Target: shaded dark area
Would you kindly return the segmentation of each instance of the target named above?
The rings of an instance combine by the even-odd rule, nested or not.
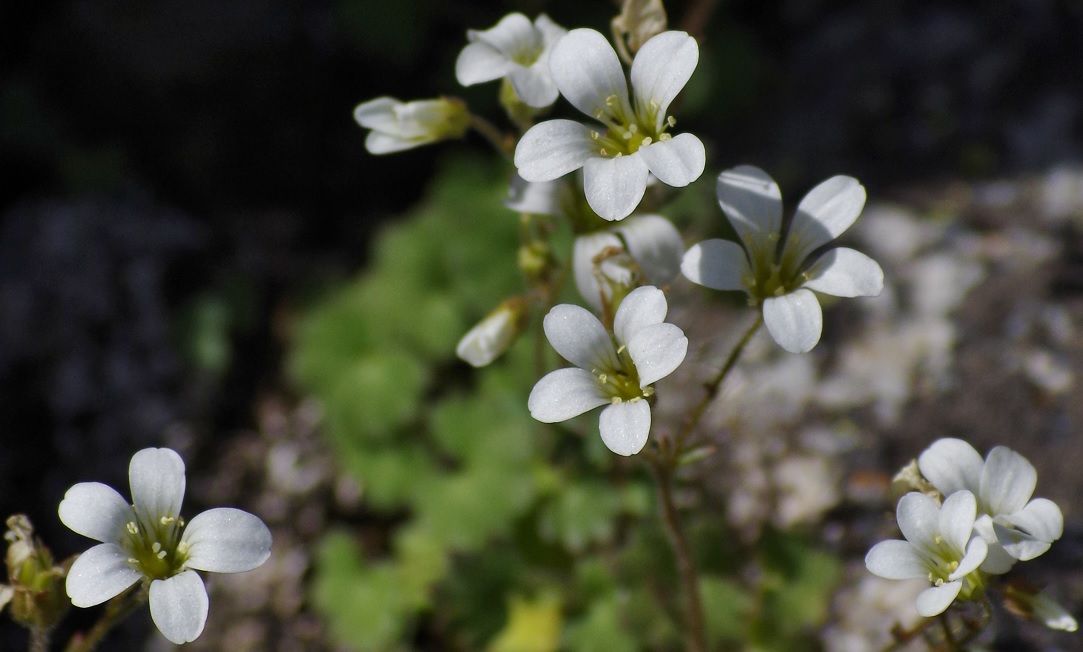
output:
[[[494,115],[490,86],[460,90],[451,73],[466,27],[487,28],[502,15],[482,2],[263,2],[252,0],[143,3],[71,0],[0,5],[0,354],[0,513],[26,512],[62,557],[82,544],[55,519],[56,504],[73,481],[96,480],[124,489],[127,459],[137,448],[161,444],[168,430],[182,428],[193,461],[204,459],[227,432],[253,423],[253,404],[261,389],[280,384],[281,342],[274,318],[300,296],[365,264],[367,239],[380,223],[415,202],[435,166],[434,150],[418,150],[381,158],[369,156],[350,112],[362,100],[386,94],[406,99],[458,93]],[[701,67],[682,127],[699,133],[711,147],[708,174],[744,161],[770,168],[785,185],[801,188],[837,172],[851,173],[881,191],[898,184],[953,177],[982,178],[1025,173],[1081,158],[1083,4],[1066,0],[1022,0],[983,6],[962,2],[914,3],[901,0],[763,3],[745,0],[721,4],[705,27]],[[584,24],[603,29],[611,13],[606,3],[530,2],[512,7],[531,14],[544,10],[565,26]],[[225,353],[191,351],[185,344],[202,327],[221,335]],[[17,649],[12,626],[0,624],[0,649]],[[675,26],[689,2],[669,5]]]

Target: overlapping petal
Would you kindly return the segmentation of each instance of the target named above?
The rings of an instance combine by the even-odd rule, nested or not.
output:
[[[456,61],[455,69],[457,81],[464,87],[495,80],[505,76],[512,69],[513,63],[506,54],[495,48],[489,43],[482,41],[476,41],[467,45],[461,52]]]
[[[533,126],[521,138],[516,148],[514,159],[519,175],[527,181],[534,182],[551,181],[580,168],[589,160],[598,155],[590,134],[591,129],[577,122],[569,120],[558,119],[543,122]]]
[[[614,318],[614,333],[620,342],[628,344],[639,331],[650,326],[661,324],[664,320],[668,310],[668,306],[664,293],[658,288],[651,286],[643,286],[635,289],[626,296],[621,303]]]
[[[997,446],[992,449],[986,459],[981,475],[980,492],[983,502],[991,515],[1012,514],[1023,509],[1033,494],[1037,481],[1037,472],[1026,458],[1012,450],[1003,446]]]
[[[129,555],[116,543],[101,543],[80,554],[69,570],[66,581],[66,591],[74,606],[84,608],[91,607],[102,603],[120,594],[141,579],[142,574],[131,566],[128,561]]]
[[[953,493],[945,499],[939,510],[937,530],[939,534],[954,551],[962,552],[966,547],[971,537],[976,516],[977,502],[974,493],[964,490]],[[980,556],[984,559],[984,553]]]
[[[621,221],[615,230],[622,236],[627,250],[639,265],[649,284],[659,286],[670,282],[680,271],[684,248],[680,233],[668,219],[657,215],[636,215]]]
[[[902,580],[907,579],[927,578],[928,572],[925,557],[921,556],[913,545],[907,541],[893,539],[877,543],[867,554],[865,560],[866,566],[870,572],[886,579]]]
[[[822,311],[816,296],[808,289],[799,289],[790,293],[765,299],[763,303],[764,322],[773,339],[784,349],[792,353],[803,353],[812,349],[819,341],[822,330]]]
[[[705,167],[705,149],[700,139],[689,133],[683,133],[666,140],[659,141],[637,150],[636,155],[642,157],[649,171],[663,183],[673,187],[684,187],[699,178]]]
[[[996,516],[993,520],[995,533],[998,541],[1011,556],[1022,561],[1033,559],[1047,551],[1051,543],[1063,535],[1063,516],[1058,506],[1048,499],[1039,498],[1031,501],[1020,511],[1007,515]]]
[[[127,523],[133,520],[134,512],[126,500],[111,487],[97,482],[85,482],[76,484],[68,490],[59,506],[58,511],[61,522],[76,533],[101,542],[116,542],[123,536]]]
[[[188,544],[188,566],[195,569],[213,572],[230,573],[252,570],[265,562],[270,556],[272,540],[271,533],[262,520],[250,513],[235,508],[216,508],[201,513],[190,521],[184,531],[182,540]]]
[[[537,108],[547,107],[553,104],[559,96],[559,92],[550,74],[546,57],[543,56],[540,60],[530,67],[515,66],[509,71],[507,76],[515,92],[522,101],[529,106]]]
[[[942,494],[949,495],[964,489],[980,494],[980,485],[984,461],[978,452],[968,443],[960,439],[950,438],[942,438],[935,442],[918,457],[919,470]]]
[[[570,304],[561,304],[553,307],[543,319],[543,328],[548,340],[556,351],[564,358],[582,369],[609,368],[616,366],[617,362],[611,337],[596,317],[584,308]]]
[[[606,446],[613,452],[627,457],[637,453],[644,447],[649,434],[651,422],[651,414],[649,404],[644,400],[624,401],[610,405],[601,412],[599,427],[601,437]]]
[[[149,448],[138,451],[132,458],[129,467],[129,479],[134,508],[141,521],[148,526],[157,523],[160,518],[166,516],[179,517],[186,483],[184,462],[175,451],[165,448]]]
[[[682,330],[678,326],[668,323],[659,323],[644,328],[636,332],[626,343],[629,354],[635,364],[640,380],[640,386],[644,388],[671,374],[683,361],[687,353],[688,341]]]
[[[825,251],[808,270],[809,280],[805,282],[804,287],[827,294],[843,297],[876,296],[883,290],[884,274],[878,263],[866,255],[853,249],[840,247]]]
[[[916,493],[908,493],[900,499],[896,509],[898,525],[906,540],[926,553],[935,550],[935,539],[938,535],[939,510],[935,501],[924,494]]]
[[[583,163],[584,177],[584,192],[589,206],[602,218],[612,221],[625,218],[638,206],[645,192],[649,176],[649,171],[646,163],[640,155],[630,155],[611,158],[591,157]]]
[[[919,594],[916,601],[917,612],[924,617],[933,617],[943,613],[959,594],[962,588],[962,583],[958,580],[927,588]]]
[[[642,117],[655,113],[655,128],[660,131],[664,123],[669,105],[688,82],[698,63],[699,50],[696,40],[685,32],[667,31],[650,38],[636,55],[631,68],[630,77],[636,112]]]
[[[863,209],[866,198],[865,189],[855,178],[840,175],[829,178],[812,189],[800,202],[789,230],[785,247],[787,256],[793,256],[798,260],[803,260],[814,250],[836,238],[852,225]]]
[[[628,99],[628,90],[624,72],[616,53],[604,36],[592,29],[582,28],[571,30],[554,44],[549,57],[550,71],[561,94],[574,106],[586,115],[594,117],[599,111],[607,115],[613,115],[615,109],[630,115],[631,109]],[[617,107],[609,106],[606,100],[611,97],[616,97]]]
[[[681,265],[682,274],[693,282],[716,290],[745,290],[744,280],[752,275],[745,251],[740,245],[727,240],[711,239],[694,245],[685,253]]]
[[[193,641],[203,632],[209,609],[209,601],[205,586],[199,575],[193,571],[186,571],[165,580],[156,580],[151,583],[149,594],[149,603],[152,619],[163,635],[171,642],[179,645]]]
[[[764,171],[754,166],[744,165],[721,172],[716,183],[716,193],[721,208],[747,250],[754,253],[769,248],[769,260],[773,262],[782,226],[782,202],[780,189],[774,180]]]
[[[533,418],[544,423],[555,423],[567,420],[610,402],[610,398],[602,393],[597,378],[588,371],[578,368],[565,368],[553,371],[540,379],[533,388],[528,399],[528,408]]]

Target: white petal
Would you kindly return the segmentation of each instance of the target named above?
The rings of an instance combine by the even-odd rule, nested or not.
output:
[[[847,248],[836,248],[824,252],[808,270],[809,280],[802,286],[826,294],[843,297],[878,296],[883,289],[884,281],[884,274],[879,264],[868,256],[855,250]]]
[[[135,512],[145,524],[156,524],[163,517],[179,517],[186,484],[184,462],[176,452],[167,448],[148,448],[137,452],[132,458],[129,467],[129,479]]]
[[[597,378],[588,371],[576,368],[567,368],[552,371],[537,382],[528,398],[528,408],[533,418],[544,423],[555,423],[567,420],[610,402],[610,398],[603,394]]]
[[[987,541],[988,549],[987,554],[984,560],[980,566],[980,570],[986,573],[993,574],[1002,574],[1006,573],[1013,567],[1017,560],[1009,554],[998,542],[990,544]]]
[[[457,81],[464,86],[469,86],[498,79],[506,75],[513,66],[513,62],[508,59],[506,55],[486,42],[477,41],[467,45],[461,52],[456,61],[455,69]]]
[[[485,31],[473,30],[468,30],[468,39],[472,42],[480,42],[485,43],[510,58],[523,53],[540,51],[543,46],[540,33],[535,30],[534,26],[528,18],[520,13],[514,12],[506,15],[493,27]]]
[[[637,154],[612,158],[593,157],[584,163],[584,190],[588,204],[601,217],[608,220],[620,220],[627,216],[638,206],[645,192],[649,175],[648,168],[642,157]]]
[[[203,581],[195,571],[188,570],[165,580],[156,580],[151,583],[149,595],[149,604],[152,618],[159,631],[171,642],[178,645],[193,641],[203,632],[209,608],[209,600]]]
[[[92,607],[108,600],[120,594],[140,579],[143,575],[128,563],[129,555],[119,546],[113,543],[103,543],[93,547],[79,555],[69,570],[66,581],[66,591],[73,605],[82,608]]]
[[[1037,620],[1052,629],[1070,632],[1075,632],[1078,628],[1078,623],[1062,606],[1046,593],[1039,593],[1029,601],[1033,616]]]
[[[1060,538],[1063,533],[1063,516],[1058,506],[1048,499],[1040,498],[1031,501],[1023,510],[1011,515],[999,516],[994,519],[994,529],[999,542],[1012,557],[1023,561],[1027,561],[1043,554],[1048,549],[1051,542]]]
[[[922,551],[936,550],[935,540],[938,535],[938,524],[939,508],[933,499],[923,494],[916,492],[912,492],[905,495],[900,499],[896,509],[897,523],[906,540]]]
[[[929,571],[925,558],[920,555],[915,547],[906,541],[896,540],[888,540],[877,543],[867,554],[865,560],[867,569],[872,573],[883,578],[896,580],[922,578],[927,578]]]
[[[560,38],[567,34],[568,30],[556,23],[544,13],[538,16],[534,22],[534,26],[542,35],[544,45],[548,48]]]
[[[383,132],[376,131],[372,131],[366,136],[365,147],[370,154],[378,155],[398,152],[418,147],[432,142],[434,138],[407,138]]]
[[[1000,514],[1013,514],[1023,508],[1031,498],[1036,485],[1037,475],[1035,469],[1025,457],[1004,446],[998,446],[993,448],[987,456],[981,476],[980,493],[983,504],[992,516]]]
[[[553,104],[560,95],[548,67],[547,58],[543,58],[530,67],[514,66],[509,70],[508,77],[516,93],[523,102],[529,106],[537,108],[547,107]]]
[[[636,55],[631,68],[630,79],[637,111],[640,116],[650,115],[652,103],[658,107],[655,128],[660,130],[665,122],[669,105],[676,96],[685,86],[697,65],[699,52],[696,40],[685,32],[667,31],[654,36],[645,43]]]
[[[603,289],[599,282],[594,258],[607,247],[623,248],[621,241],[615,233],[608,231],[599,231],[578,236],[575,241],[573,255],[573,271],[579,293],[588,304],[597,310],[601,310],[603,305],[601,298]],[[607,289],[604,294],[608,298],[610,293]]]
[[[629,354],[635,364],[640,380],[640,386],[644,388],[669,375],[682,363],[687,353],[688,341],[682,330],[674,324],[662,323],[640,329],[627,343]]]
[[[629,293],[620,304],[614,319],[614,333],[618,341],[623,344],[628,344],[633,338],[637,332],[649,326],[660,324],[664,321],[668,309],[668,305],[664,293],[656,287],[650,286],[645,286],[636,289]]]
[[[762,258],[773,262],[782,226],[782,202],[780,190],[774,180],[764,171],[753,166],[743,165],[724,171],[719,175],[716,185],[716,194],[721,208],[747,249],[755,254],[754,258],[758,260]]]
[[[588,116],[595,117],[598,111],[611,116],[614,112],[614,107],[607,106],[606,99],[616,95],[620,111],[630,114],[631,108],[628,103],[627,86],[623,69],[613,47],[598,31],[582,28],[571,30],[554,44],[549,57],[550,71],[561,94],[574,106]]]
[[[980,496],[980,482],[984,461],[978,452],[966,441],[954,438],[942,438],[935,442],[918,457],[919,471],[946,497],[964,488]]]
[[[773,339],[784,349],[792,353],[803,353],[812,349],[819,341],[822,329],[822,314],[820,306],[814,294],[810,290],[799,289],[793,292],[780,296],[766,299],[763,304],[763,312],[765,324]]]
[[[505,206],[514,211],[521,213],[556,216],[562,216],[564,212],[562,203],[566,195],[570,194],[570,188],[566,180],[558,179],[546,182],[527,182],[517,174],[513,173]]]
[[[932,617],[943,613],[958,595],[962,587],[961,581],[954,581],[927,589],[920,593],[916,601],[917,612],[924,617]]]
[[[638,453],[644,446],[648,437],[651,423],[650,407],[647,401],[642,399],[612,404],[601,412],[599,428],[602,440],[611,451],[619,455],[628,456]]]
[[[94,482],[77,483],[66,492],[58,510],[60,520],[69,528],[77,533],[95,540],[105,542],[119,542],[124,535],[127,523],[133,521],[135,516],[130,505],[118,492],[106,485]]]
[[[185,529],[181,539],[189,545],[187,567],[206,571],[223,573],[242,572],[254,569],[264,563],[270,555],[272,540],[270,531],[260,518],[242,510],[231,508],[217,508],[203,512],[192,519]]]
[[[947,497],[940,508],[937,527],[940,534],[948,544],[952,550],[961,553],[966,547],[973,532],[976,515],[977,502],[974,494],[966,490],[960,490]]]
[[[989,548],[984,539],[979,536],[974,536],[967,545],[965,554],[959,562],[959,566],[950,574],[948,579],[953,581],[961,579],[981,566],[987,557]]]
[[[745,251],[739,244],[726,240],[712,239],[693,245],[685,254],[680,268],[684,276],[695,283],[719,290],[745,290],[744,280],[752,274]]]
[[[683,241],[675,226],[666,218],[655,215],[641,215],[630,217],[620,222],[616,230],[624,239],[627,250],[639,265],[648,283],[659,286],[669,283],[679,272],[684,250]]]
[[[684,133],[667,140],[657,142],[637,150],[637,154],[642,156],[648,168],[661,182],[674,187],[684,187],[699,178],[705,168],[705,151],[702,142],[692,134]]]
[[[381,97],[359,104],[354,111],[354,119],[362,127],[379,131],[392,132],[398,130],[398,121],[394,112],[395,108],[402,105],[402,102],[393,97]]]
[[[543,328],[549,341],[555,350],[566,360],[585,370],[615,368],[617,364],[616,354],[612,339],[599,320],[591,313],[582,307],[570,304],[559,304],[551,309],[543,321]]]
[[[836,238],[853,224],[863,209],[866,197],[865,189],[855,178],[839,175],[824,181],[811,190],[801,201],[789,230],[785,247],[787,257],[792,256],[802,261],[811,251]]]
[[[590,136],[590,129],[580,123],[568,120],[559,119],[546,121],[533,126],[521,138],[516,148],[514,159],[519,175],[524,179],[531,182],[551,181],[580,168],[590,159],[599,155]]]

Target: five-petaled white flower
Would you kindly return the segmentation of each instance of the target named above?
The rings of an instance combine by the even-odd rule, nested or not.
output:
[[[469,126],[469,113],[461,101],[444,98],[403,102],[391,97],[380,97],[360,104],[354,110],[354,119],[360,126],[371,130],[366,138],[365,147],[372,154],[384,154],[397,152],[429,144],[440,140],[463,137]]]
[[[922,474],[946,497],[962,489],[975,493],[978,516],[974,528],[990,546],[990,553],[981,570],[992,573],[1005,573],[1017,560],[1027,561],[1044,553],[1063,532],[1063,516],[1056,504],[1045,498],[1031,499],[1037,480],[1035,469],[1025,457],[1004,446],[993,447],[984,462],[979,454],[968,442],[953,438],[945,438],[936,441],[918,457],[918,465]]]
[[[612,46],[599,32],[589,29],[574,29],[554,44],[548,63],[558,89],[570,103],[602,124],[589,126],[570,120],[559,119],[539,123],[527,131],[519,142],[514,157],[519,174],[529,182],[547,182],[583,167],[586,199],[595,213],[608,220],[620,220],[630,214],[642,199],[650,173],[669,186],[682,187],[699,178],[706,164],[703,143],[692,134],[671,135],[668,131],[676,122],[667,112],[671,102],[688,81],[698,62],[698,46],[694,38],[683,32],[668,31],[651,38],[636,55],[630,70],[631,102],[624,71]]]
[[[97,482],[78,483],[69,489],[59,507],[59,518],[69,529],[102,543],[81,554],[70,568],[66,582],[67,593],[76,607],[90,607],[115,597],[139,581],[149,584],[149,604],[153,621],[165,637],[177,645],[195,640],[204,628],[210,602],[203,581],[194,569],[226,573],[248,571],[260,566],[270,555],[271,535],[265,524],[252,514],[233,508],[210,509],[186,523],[179,515],[185,488],[185,466],[179,455],[171,449],[148,449],[137,452],[130,461],[129,472],[132,506],[113,488]]]
[[[860,252],[847,248],[832,248],[817,256],[812,255],[852,225],[862,210],[866,197],[864,189],[857,180],[846,176],[835,176],[819,184],[802,199],[784,237],[781,194],[775,180],[754,166],[740,166],[721,173],[716,187],[719,204],[740,238],[740,244],[720,239],[708,240],[690,247],[682,263],[682,272],[691,281],[717,290],[743,290],[749,295],[751,305],[762,307],[764,321],[773,339],[787,351],[798,353],[810,351],[821,338],[823,312],[813,291],[842,297],[877,296],[883,288],[883,273],[878,263]]]
[[[897,509],[898,525],[906,540],[889,540],[878,543],[868,553],[865,560],[869,572],[887,579],[926,579],[934,585],[919,594],[916,603],[918,613],[928,618],[940,614],[958,597],[969,599],[984,588],[981,575],[976,572],[987,555],[987,543],[979,536],[972,536],[976,510],[976,498],[968,491],[959,491],[948,497],[940,507],[933,498],[917,492],[908,493],[900,499]]]
[[[559,354],[579,368],[565,368],[551,372],[538,381],[528,399],[529,410],[535,419],[548,423],[564,421],[606,404],[600,416],[600,434],[607,447],[615,453],[627,456],[639,452],[645,444],[650,430],[651,414],[648,399],[653,393],[652,384],[673,372],[686,356],[688,341],[680,327],[664,321],[668,308],[664,293],[654,286],[636,288],[624,298],[617,310],[612,335],[594,315],[582,307],[568,304],[557,305],[546,315],[543,325],[547,338]]]
[[[506,77],[517,95],[527,105],[537,108],[546,107],[554,103],[558,96],[558,91],[549,69],[548,57],[553,44],[568,31],[542,13],[533,23],[524,15],[516,12],[506,15],[493,27],[485,31],[468,30],[467,35],[470,42],[460,54],[456,62],[456,78],[465,87]]]

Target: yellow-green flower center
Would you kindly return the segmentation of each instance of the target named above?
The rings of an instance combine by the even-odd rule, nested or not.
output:
[[[616,349],[618,363],[616,367],[611,369],[592,369],[591,373],[596,377],[604,392],[615,404],[626,400],[632,401],[650,397],[653,393],[653,387],[641,388],[637,370],[627,351],[627,346],[619,345]]]
[[[121,544],[129,555],[128,563],[147,577],[153,579],[166,579],[175,575],[183,570],[188,559],[188,545],[180,539],[185,523],[180,517],[162,516],[156,522],[148,524],[139,518],[126,523],[126,537]]]
[[[656,101],[651,100],[641,116],[638,111],[628,115],[620,99],[614,94],[605,99],[607,109],[598,109],[593,116],[607,127],[604,132],[592,131],[590,135],[596,145],[598,153],[604,158],[613,158],[634,153],[641,148],[656,142],[668,140],[672,137],[666,130],[675,126],[675,118],[669,116],[662,124],[661,128],[656,128],[658,114],[660,107]]]

